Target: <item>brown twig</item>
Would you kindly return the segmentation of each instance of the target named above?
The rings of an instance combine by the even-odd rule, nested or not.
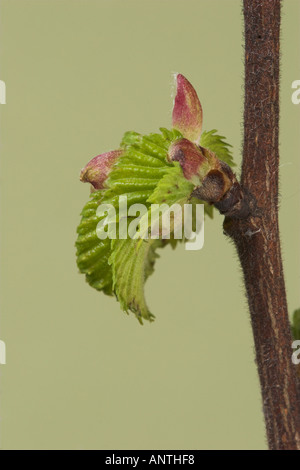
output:
[[[278,142],[279,120],[279,56],[280,34],[280,0],[244,0],[245,42],[245,93],[244,116],[244,144],[241,187],[252,194],[256,200],[262,212],[260,217],[251,216],[246,219],[225,218],[224,227],[226,233],[235,241],[243,271],[254,336],[257,364],[260,380],[269,449],[300,449],[300,401],[297,392],[297,382],[295,368],[291,360],[292,344],[285,289],[281,256],[278,222],[278,178],[279,156]]]

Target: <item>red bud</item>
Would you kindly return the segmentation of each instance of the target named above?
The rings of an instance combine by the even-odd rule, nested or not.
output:
[[[80,176],[80,180],[83,182],[88,182],[92,184],[95,189],[103,189],[106,185],[106,180],[114,164],[117,160],[122,154],[123,150],[121,149],[104,153],[93,158],[82,170]]]
[[[202,127],[203,114],[201,104],[195,90],[188,80],[182,74],[177,74],[176,77],[177,93],[176,93],[172,116],[173,128],[179,130],[184,137],[198,144],[199,144]]]

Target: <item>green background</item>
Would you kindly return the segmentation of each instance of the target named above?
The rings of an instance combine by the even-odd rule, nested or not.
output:
[[[216,128],[233,144],[236,162],[241,160],[243,96],[242,4],[237,0],[100,0],[96,1],[2,0],[0,4],[1,22],[1,77],[7,88],[7,105],[1,105],[1,338],[7,346],[7,364],[1,367],[1,448],[6,449],[250,449],[266,447],[260,395],[255,363],[251,331],[240,271],[233,245],[222,235],[222,217],[217,215],[205,224],[205,245],[201,251],[164,250],[146,287],[148,303],[156,318],[154,323],[141,326],[134,317],[123,314],[116,301],[90,288],[76,269],[74,244],[80,212],[89,195],[89,187],[78,182],[80,169],[95,155],[118,147],[124,131],[153,132],[161,126],[170,127],[172,104],[170,89],[172,72],[181,72],[192,82],[198,93],[204,110],[204,130]],[[291,103],[291,82],[300,78],[299,53],[300,1],[286,0],[283,7],[281,89],[281,229],[289,305],[291,310],[299,306],[299,181],[299,107]]]

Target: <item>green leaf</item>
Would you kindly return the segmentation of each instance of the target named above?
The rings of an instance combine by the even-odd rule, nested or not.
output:
[[[177,241],[173,239],[169,240],[164,240],[142,239],[148,232],[148,227],[151,222],[150,213],[149,209],[145,216],[140,219],[141,226],[145,217],[147,218],[145,226],[145,232],[141,234],[142,238],[121,240],[112,240],[112,252],[109,262],[111,264],[113,275],[113,288],[120,303],[123,310],[128,313],[128,310],[134,312],[139,321],[147,320],[152,321],[154,317],[149,310],[144,297],[144,285],[147,278],[153,271],[154,262],[158,256],[155,250],[159,247],[166,246],[169,242],[174,247]],[[147,200],[147,205],[150,209],[150,204],[166,204],[170,206],[175,203],[183,204],[188,201],[194,186],[184,178],[181,167],[177,161],[172,167],[166,167],[165,173],[157,183],[155,189]]]
[[[140,230],[139,237],[144,239],[148,235],[153,217],[157,217],[157,220],[162,220],[163,214],[167,212],[169,207],[175,204],[182,206],[189,201],[192,192],[194,188],[193,184],[184,178],[182,170],[178,162],[174,162],[174,166],[167,168],[165,175],[161,178],[153,192],[151,194],[147,201],[149,208],[151,204],[156,205],[151,208],[140,220]],[[170,231],[171,239],[165,239],[165,245],[172,240],[172,246],[174,247],[179,240],[174,240],[172,236],[172,222],[171,224]],[[180,218],[179,222],[182,227],[182,218]],[[172,216],[168,216],[173,220]],[[174,222],[173,224],[173,230],[174,228]]]
[[[300,309],[296,309],[293,314],[293,318],[291,327],[292,331],[292,335],[294,340],[300,340]]]
[[[110,204],[114,207],[116,216],[116,232],[118,237],[119,221],[119,196],[127,196],[128,209],[132,204],[144,204],[148,210],[148,216],[151,204],[184,204],[190,200],[194,205],[202,202],[190,196],[194,188],[193,184],[184,178],[180,164],[176,162],[169,162],[167,156],[168,149],[172,142],[183,137],[178,131],[161,128],[161,134],[151,134],[143,136],[135,132],[126,132],[120,145],[124,148],[124,154],[116,161],[106,181],[108,189],[96,191],[90,195],[90,199],[83,208],[81,221],[77,230],[78,236],[76,243],[77,253],[77,264],[80,271],[86,275],[87,282],[93,287],[109,295],[115,294],[125,312],[132,311],[141,323],[144,320],[152,321],[154,317],[150,312],[147,306],[144,295],[144,284],[148,277],[153,271],[154,264],[157,257],[156,249],[170,244],[174,248],[179,240],[175,240],[171,235],[171,240],[135,239],[120,239],[112,240],[108,238],[100,240],[97,235],[97,225],[105,216],[108,223],[114,222],[114,217],[97,215],[97,210],[100,204]],[[205,211],[211,216],[212,207],[206,204]]]
[[[167,169],[164,175],[160,180],[156,186],[150,197],[148,198],[147,202],[153,204],[160,204],[165,203],[171,205],[183,199],[187,199],[190,195],[194,188],[194,186],[191,182],[184,178],[181,166],[180,166],[179,162],[174,162],[174,166]]]
[[[123,310],[128,314],[128,310],[132,311],[136,316],[141,324],[144,320],[154,321],[154,315],[150,313],[145,300],[144,291],[144,285],[147,278],[153,271],[155,261],[158,256],[155,252],[155,249],[162,245],[161,240],[138,240],[128,239],[122,240],[118,239],[112,241],[112,254],[109,261],[112,267],[113,277],[113,283],[114,290]]]
[[[233,157],[230,149],[232,146],[224,140],[226,138],[215,133],[218,131],[214,129],[210,131],[204,131],[201,136],[200,143],[201,146],[207,148],[216,154],[218,158],[226,163],[232,167],[237,166],[233,161]]]
[[[139,257],[136,266],[132,266],[132,274],[135,279],[145,282],[153,267],[155,258],[154,247],[165,244],[158,242],[139,245],[137,240],[128,240],[128,244],[123,242],[127,240],[112,240],[108,238],[100,241],[96,232],[98,223],[106,216],[97,217],[97,210],[100,204],[111,204],[115,208],[117,217],[119,209],[119,196],[127,196],[128,207],[136,203],[144,204],[149,207],[148,199],[167,170],[174,165],[167,160],[167,151],[172,141],[180,137],[180,132],[164,130],[163,134],[151,134],[147,136],[143,136],[135,132],[128,132],[123,136],[122,145],[126,151],[119,159],[114,166],[107,181],[108,189],[97,191],[91,194],[90,199],[83,208],[81,221],[77,230],[78,235],[76,245],[77,264],[80,271],[86,275],[87,282],[93,287],[109,295],[116,294],[120,299],[125,310],[131,310],[135,312],[138,318],[144,318],[151,319],[142,296],[142,283],[133,282],[127,298],[122,286],[122,273],[118,279],[120,267],[116,257],[112,256],[112,242],[114,242],[115,251],[120,254],[120,249],[124,249],[124,254],[128,253],[128,248],[135,249]],[[127,266],[131,259],[127,258]],[[144,275],[138,274],[144,271]],[[112,221],[107,218],[108,223]],[[113,268],[115,274],[113,279]]]
[[[89,284],[97,290],[101,290],[108,295],[112,295],[112,271],[108,262],[111,252],[111,239],[100,240],[97,236],[96,229],[101,217],[97,217],[96,213],[99,205],[103,201],[104,191],[100,190],[92,193],[90,199],[84,207],[82,213],[82,219],[77,229],[78,237],[76,243],[77,253],[77,264],[80,271],[86,275],[86,279]]]

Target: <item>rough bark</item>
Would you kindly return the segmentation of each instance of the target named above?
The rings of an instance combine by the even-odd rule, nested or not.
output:
[[[281,255],[278,221],[278,179],[279,157],[278,139],[279,129],[279,74],[280,16],[280,0],[244,0],[245,44],[245,92],[244,115],[244,141],[241,186],[246,193],[250,192],[255,199],[260,210],[259,216],[251,216],[245,219],[225,218],[224,227],[226,233],[234,240],[242,267],[248,300],[255,343],[256,359],[261,387],[268,442],[270,449],[300,449],[300,408],[295,367],[291,361],[292,343],[288,313]]]

